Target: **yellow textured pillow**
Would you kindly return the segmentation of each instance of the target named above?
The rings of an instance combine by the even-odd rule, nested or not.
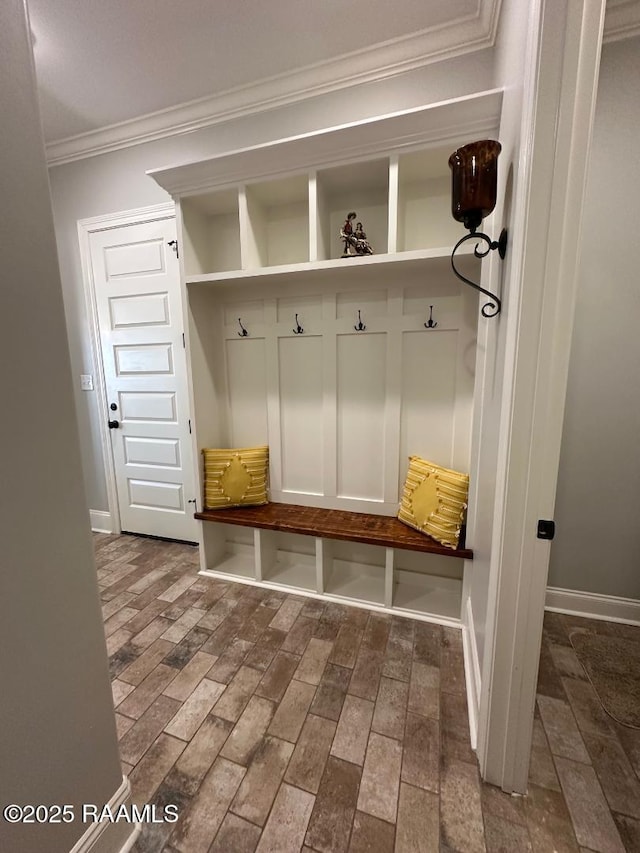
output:
[[[204,509],[215,509],[245,505],[260,505],[268,503],[267,490],[268,446],[225,449],[203,449],[205,480]]]
[[[411,456],[398,516],[399,520],[431,537],[445,546],[454,549],[458,547],[461,526],[463,522],[468,498],[469,476],[443,467],[415,456]]]

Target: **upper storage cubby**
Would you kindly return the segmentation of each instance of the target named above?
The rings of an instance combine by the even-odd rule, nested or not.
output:
[[[240,216],[242,240],[242,268],[247,270],[260,268],[309,262],[309,183],[307,174],[246,185],[240,192]]]
[[[188,284],[250,281],[267,276],[318,277],[339,268],[360,270],[346,273],[353,278],[366,276],[366,269],[394,264],[398,276],[407,263],[436,264],[448,257],[455,242],[466,232],[451,216],[448,158],[455,148],[479,138],[496,136],[503,93],[493,90],[224,153],[203,160],[152,171],[150,175],[179,202],[182,220],[181,255]],[[344,245],[339,232],[352,211],[354,232],[359,221],[374,253],[369,257],[343,257]]]
[[[362,224],[367,239],[376,255],[388,253],[389,211],[389,159],[384,158],[319,170],[311,180],[312,207],[316,216],[316,227],[312,237],[312,260],[322,261],[342,257],[344,245],[340,237],[340,231],[348,214],[355,211],[357,217],[352,222],[354,231],[358,222]],[[312,203],[315,187],[315,205]]]
[[[181,205],[183,223],[184,261],[186,276],[194,276],[240,269],[241,265],[239,208],[237,189],[201,194],[183,199]]]
[[[400,155],[397,159],[398,178],[397,183],[397,252],[452,247],[466,232],[462,225],[454,220],[451,213],[451,181],[448,158],[451,153],[451,148],[433,148]]]

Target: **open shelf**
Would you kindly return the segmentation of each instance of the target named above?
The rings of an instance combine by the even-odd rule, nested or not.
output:
[[[353,224],[354,231],[357,223],[361,222],[375,254],[379,256],[388,252],[389,193],[389,160],[384,159],[360,162],[319,171],[317,175],[317,260],[338,259],[343,254],[344,244],[340,237],[340,230],[348,213],[353,211],[357,214]],[[357,262],[359,258],[346,259]]]
[[[314,540],[307,537],[280,533],[260,529],[261,567],[262,580],[271,583],[308,591],[316,591],[316,560]]]
[[[353,542],[334,541],[326,560],[328,564],[325,570],[325,591],[329,594],[348,599],[381,606],[385,604],[385,575],[387,560],[387,549]]]
[[[184,240],[183,250],[186,276],[204,275],[240,269],[241,263],[239,205],[237,189],[197,195],[184,200],[181,204]]]
[[[234,577],[251,579],[255,577],[255,551],[253,530],[242,530],[223,524],[207,532],[206,536],[207,552],[210,564],[208,568],[213,571]]]
[[[337,271],[341,271],[351,280],[375,281],[377,275],[388,280],[389,276],[409,274],[420,272],[434,276],[443,272],[451,276],[452,287],[457,288],[457,280],[451,270],[450,256],[453,244],[445,246],[381,255],[366,256],[348,259],[339,258],[315,262],[277,265],[263,269],[241,269],[208,273],[200,273],[186,276],[186,284],[232,284],[236,282],[251,285],[266,281],[275,283],[292,279],[305,283],[316,283],[320,285],[331,280]],[[473,247],[470,242],[459,249],[456,261],[458,267],[467,277],[476,274],[480,263],[473,255]]]
[[[222,557],[219,563],[215,563],[211,568],[215,571],[227,574],[231,577],[253,578],[255,574],[253,549],[248,546],[238,545],[231,545]]]
[[[411,613],[419,613],[453,619],[460,619],[462,588],[462,581],[454,578],[436,576],[400,570],[395,572],[392,604],[394,609],[405,611]]]
[[[280,180],[275,180],[247,186],[241,199],[243,269],[254,269],[309,262],[309,196],[307,175],[299,175]]]
[[[397,248],[399,252],[433,248],[444,245],[453,246],[466,232],[462,225],[453,219],[451,212],[451,179],[448,167],[449,148],[436,148],[401,155],[398,161]]]

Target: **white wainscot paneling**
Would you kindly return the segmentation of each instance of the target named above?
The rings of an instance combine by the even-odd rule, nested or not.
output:
[[[168,293],[164,292],[151,294],[122,297],[110,297],[109,304],[112,330],[140,326],[148,326],[169,325]]]
[[[250,330],[251,324],[263,323],[265,318],[265,313],[264,302],[261,300],[249,301],[227,302],[224,306],[224,320],[225,326],[238,328],[238,319],[241,319],[244,327]]]
[[[445,329],[456,329],[460,328],[462,309],[462,298],[458,295],[437,295],[439,287],[438,280],[434,280],[430,285],[436,293],[425,292],[426,289],[424,285],[417,287],[408,287],[403,289],[403,314],[416,316],[423,318],[425,322],[429,320],[430,314],[430,306],[433,306],[433,319],[437,326],[439,332]],[[447,282],[447,288],[451,290],[451,285]]]
[[[322,495],[323,471],[323,425],[322,414],[323,392],[323,343],[321,337],[297,336],[278,340],[280,418],[282,485],[283,491]]]
[[[449,467],[452,462],[456,384],[457,331],[421,331],[405,332],[402,337],[402,368],[400,446],[400,489],[406,476],[409,455],[416,455]]]
[[[384,425],[387,336],[382,333],[355,333],[347,335],[339,335],[337,339],[337,478],[338,496],[383,501]]]
[[[172,345],[168,342],[158,344],[134,345],[119,345],[114,347],[114,359],[118,376],[142,374],[166,375],[173,374],[173,360]]]
[[[175,392],[123,392],[119,394],[121,418],[123,422],[147,421],[175,423],[177,419]]]
[[[265,351],[265,340],[257,338],[238,338],[226,340],[226,359],[230,417],[229,421],[231,434],[230,439],[231,446],[239,447],[266,444],[268,440],[267,419]]]
[[[286,323],[291,325],[292,331],[295,327],[295,317],[298,313],[298,318],[301,326],[308,332],[313,331],[313,324],[322,320],[322,296],[318,294],[312,294],[310,295],[298,295],[294,297],[283,297],[277,299],[277,319],[279,323]]]
[[[162,238],[148,241],[106,247],[104,251],[106,276],[108,280],[117,278],[164,272],[164,248]]]
[[[358,311],[361,310],[361,318],[365,326],[368,319],[374,317],[385,317],[387,313],[387,292],[383,290],[366,292],[347,292],[337,294],[336,310],[338,319],[353,319],[355,325],[358,318]]]
[[[128,481],[130,502],[131,506],[180,511],[184,510],[182,484],[157,482],[148,480],[130,479]]]
[[[180,445],[178,439],[161,439],[125,436],[124,443],[125,460],[127,464],[138,464],[180,468]]]

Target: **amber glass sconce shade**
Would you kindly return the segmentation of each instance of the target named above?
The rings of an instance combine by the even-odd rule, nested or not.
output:
[[[507,241],[507,232],[504,228],[498,241],[493,241],[485,234],[477,230],[485,217],[494,210],[497,196],[497,162],[501,149],[500,143],[493,140],[482,140],[464,146],[453,152],[448,161],[452,176],[452,214],[455,219],[463,224],[470,232],[458,241],[452,252],[451,265],[456,276],[467,284],[490,297],[492,301],[483,306],[482,311],[483,316],[490,317],[497,315],[501,309],[501,302],[499,298],[464,276],[456,268],[454,259],[457,249],[467,240],[476,240],[474,255],[479,258],[483,258],[492,250],[498,249],[501,258],[505,257]],[[486,243],[487,248],[480,248],[480,241]]]
[[[492,212],[496,204],[497,186],[497,159],[502,147],[498,141],[484,140],[458,148],[450,157],[448,162],[452,173],[452,216],[458,221],[462,222],[469,231],[476,231],[484,218]]]

